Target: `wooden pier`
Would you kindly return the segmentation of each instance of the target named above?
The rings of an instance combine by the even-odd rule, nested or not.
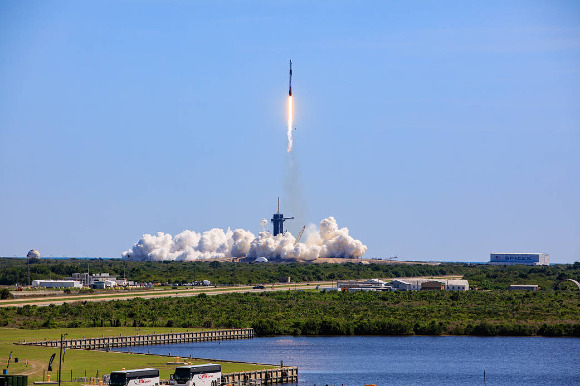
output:
[[[287,367],[282,367],[274,369],[260,370],[256,371],[240,372],[226,374],[222,374],[221,383],[223,385],[239,386],[254,385],[269,385],[291,383],[298,383],[298,367],[289,366]]]
[[[206,331],[187,332],[154,334],[94,338],[72,339],[63,340],[63,347],[71,349],[85,349],[94,350],[115,348],[122,347],[178,343],[199,342],[240,339],[249,339],[254,337],[254,331],[251,327],[241,329],[214,330]],[[60,347],[60,340],[46,341],[28,342],[22,342],[19,344],[50,347]]]

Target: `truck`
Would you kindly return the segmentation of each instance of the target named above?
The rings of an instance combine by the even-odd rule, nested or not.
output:
[[[221,383],[221,365],[217,364],[207,363],[209,364],[197,365],[180,366],[176,368],[175,373],[171,375],[170,381],[170,385],[175,386],[219,386]]]

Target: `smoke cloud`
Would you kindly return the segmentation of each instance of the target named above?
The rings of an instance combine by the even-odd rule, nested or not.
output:
[[[305,242],[295,243],[295,237],[289,232],[275,236],[266,231],[259,233],[257,237],[251,232],[241,229],[237,229],[233,231],[216,228],[200,233],[188,230],[182,232],[174,237],[161,231],[155,235],[145,234],[140,239],[132,248],[122,253],[123,259],[143,261],[170,261],[174,260],[183,261],[203,260],[230,257],[241,257],[246,256],[250,258],[265,257],[269,259],[276,258],[310,261],[325,257],[342,258],[361,258],[368,249],[362,242],[351,237],[347,228],[339,229],[336,221],[332,216],[321,221],[317,233],[314,224],[308,227],[305,237]]]

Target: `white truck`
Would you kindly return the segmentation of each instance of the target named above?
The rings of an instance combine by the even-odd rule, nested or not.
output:
[[[221,383],[221,365],[208,363],[210,364],[181,366],[176,368],[175,373],[171,375],[170,385],[175,386],[219,386]]]
[[[125,370],[111,372],[109,380],[109,386],[159,386],[160,383],[159,370],[152,368],[147,368],[143,369]]]

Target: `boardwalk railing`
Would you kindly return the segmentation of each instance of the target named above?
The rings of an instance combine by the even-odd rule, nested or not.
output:
[[[298,383],[298,368],[293,366],[286,367],[282,367],[274,369],[261,370],[244,372],[239,372],[226,374],[222,374],[221,383],[223,385],[230,385],[234,386],[243,385],[268,385],[290,383]]]
[[[243,329],[235,329],[187,332],[156,334],[138,335],[111,337],[72,339],[63,340],[63,347],[74,349],[91,349],[89,350],[134,346],[164,344],[195,342],[215,341],[220,340],[247,339],[255,337],[253,328],[245,328]],[[49,341],[48,340],[35,342],[21,342],[21,344],[38,346],[53,347],[60,347],[60,340]]]

